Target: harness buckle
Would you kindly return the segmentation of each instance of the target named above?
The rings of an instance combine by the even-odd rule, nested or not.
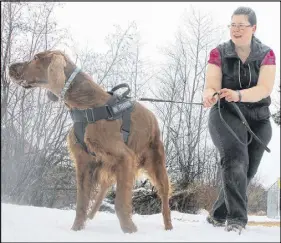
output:
[[[93,109],[91,107],[92,119],[93,117],[93,122],[95,122],[95,118]]]
[[[88,116],[87,109],[85,110],[86,118],[87,122],[90,123],[89,120]]]
[[[114,112],[112,110],[111,106],[107,105],[106,104],[106,108],[110,116],[106,119],[109,120],[114,120]]]
[[[92,108],[87,109],[85,110],[86,118],[86,119],[88,123],[92,123],[95,122],[95,118],[94,113]],[[91,112],[92,118],[91,120],[88,114],[88,110],[92,111]]]

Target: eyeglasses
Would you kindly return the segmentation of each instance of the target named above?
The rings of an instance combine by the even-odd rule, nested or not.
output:
[[[250,27],[252,25],[238,24],[232,24],[228,25],[229,30],[230,29],[233,29],[238,28],[238,30],[243,30],[241,31],[245,30],[246,27]]]

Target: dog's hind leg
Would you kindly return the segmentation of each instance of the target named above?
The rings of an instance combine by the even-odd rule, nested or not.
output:
[[[169,199],[171,191],[170,186],[169,180],[166,169],[165,164],[165,159],[164,148],[162,142],[158,140],[156,143],[151,145],[145,156],[144,168],[146,171],[150,179],[152,184],[156,187],[158,195],[161,199],[162,203],[162,212],[165,228],[166,230],[170,230],[173,228],[171,220],[171,216],[169,204]]]
[[[89,219],[93,219],[96,213],[99,209],[101,205],[103,200],[105,197],[109,187],[111,183],[105,182],[104,182],[100,185],[100,189],[96,194],[94,200],[95,200],[93,205],[89,212],[88,217]]]

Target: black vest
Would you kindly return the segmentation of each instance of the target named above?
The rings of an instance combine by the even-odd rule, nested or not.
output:
[[[235,50],[235,46],[232,40],[221,44],[217,47],[220,52],[221,57],[222,69],[222,88],[227,88],[235,90],[247,89],[257,85],[261,63],[265,56],[270,51],[269,47],[263,44],[255,37],[253,37],[251,43],[251,52],[244,65],[238,56]],[[269,106],[271,102],[270,96],[269,96],[257,102],[251,103],[244,102],[244,104],[248,104],[251,106]]]

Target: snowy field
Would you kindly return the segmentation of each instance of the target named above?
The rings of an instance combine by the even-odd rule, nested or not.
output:
[[[117,217],[115,214],[99,212],[93,220],[87,222],[85,229],[77,232],[70,230],[75,216],[75,210],[63,210],[25,206],[14,205],[1,203],[2,211],[2,217],[1,221],[2,225],[2,238],[1,242],[13,241],[14,242],[19,241],[38,242],[42,241],[71,242],[113,242],[126,241],[135,242],[140,241],[144,242],[151,241],[171,242],[175,241],[192,242],[269,242],[279,242],[280,238],[280,227],[252,226],[247,226],[240,236],[235,232],[227,232],[222,228],[216,228],[205,222],[206,215],[205,211],[197,215],[185,214],[173,211],[172,216],[174,228],[172,231],[165,231],[163,228],[162,214],[158,214],[147,216],[137,215],[133,215],[133,219],[138,228],[138,232],[133,234],[125,234],[121,231]],[[262,216],[249,216],[249,221],[263,222],[266,221],[279,221]]]

